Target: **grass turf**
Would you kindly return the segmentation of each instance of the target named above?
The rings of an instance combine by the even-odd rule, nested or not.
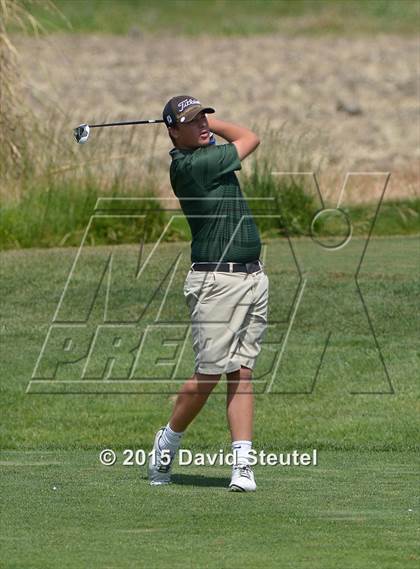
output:
[[[255,449],[270,452],[319,449],[319,467],[255,467],[259,491],[254,495],[231,495],[226,492],[230,467],[178,467],[173,487],[153,489],[146,484],[144,467],[102,467],[97,458],[101,448],[149,450],[155,430],[167,420],[174,401],[171,392],[148,394],[86,394],[78,383],[79,395],[25,392],[76,253],[74,249],[10,251],[2,253],[3,303],[1,378],[2,518],[2,559],[4,567],[165,567],[221,568],[239,564],[244,567],[336,568],[404,568],[416,563],[414,524],[419,515],[416,497],[418,430],[418,321],[415,299],[418,294],[418,237],[372,237],[363,260],[358,280],[392,384],[392,394],[375,351],[354,280],[366,240],[354,237],[341,253],[324,250],[307,238],[291,240],[298,263],[308,281],[283,360],[282,375],[276,379],[274,393],[256,396]],[[141,298],[125,272],[138,253],[133,246],[119,246],[113,251],[120,281],[113,283],[113,302],[127,317],[136,313],[160,277],[160,273],[182,248],[185,256],[167,298],[166,318],[188,318],[181,287],[189,259],[185,244],[164,244],[141,289],[147,296]],[[288,243],[283,239],[265,243],[267,272],[270,278],[270,319],[281,323],[268,337],[278,342],[299,280]],[[186,434],[182,446],[199,452],[230,448],[224,409],[224,387],[222,383]],[[63,314],[70,321],[84,312],[109,250],[105,246],[86,249],[83,270]],[[316,383],[307,395],[323,344],[329,330],[333,334]],[[145,355],[145,367],[154,370],[158,338]],[[262,350],[258,371],[270,365],[270,351]],[[184,377],[191,373],[191,354],[185,356]],[[105,354],[98,352],[92,360],[98,370]],[[176,387],[168,378],[161,385]],[[45,370],[52,370],[47,357]]]
[[[418,294],[418,237],[371,238],[361,266],[357,289],[354,278],[366,241],[356,237],[340,251],[326,251],[308,239],[292,239],[294,253],[307,282],[276,373],[271,375],[274,361],[278,363],[296,293],[302,287],[287,239],[266,242],[266,266],[270,281],[269,329],[254,373],[256,396],[255,440],[269,449],[273,444],[287,448],[305,445],[328,449],[413,450],[417,446],[418,402],[418,314],[415,301]],[[139,444],[148,445],[157,426],[169,416],[178,386],[193,372],[192,340],[186,336],[190,319],[181,288],[188,267],[189,245],[164,243],[152,258],[146,278],[133,282],[138,250],[132,245],[114,247],[112,291],[109,297],[108,316],[130,321],[147,307],[140,325],[122,330],[127,349],[118,354],[116,368],[107,376],[109,336],[93,350],[87,375],[96,379],[94,385],[80,379],[86,357],[73,364],[55,366],[63,356],[59,333],[55,344],[47,344],[37,375],[33,372],[77,251],[73,249],[10,251],[2,253],[3,294],[2,357],[0,362],[2,427],[0,433],[0,448],[16,449],[96,448],[111,445],[123,448]],[[58,316],[62,321],[73,323],[88,313],[111,248],[90,246],[80,255],[80,272],[76,270]],[[188,435],[188,443],[205,448],[230,444],[224,415],[224,378]],[[150,339],[139,359],[138,376],[156,383],[118,381],[128,372],[133,360],[132,349],[147,324],[152,324]],[[103,320],[103,286],[85,329],[92,334]],[[170,287],[156,289],[180,251],[185,255]],[[89,347],[84,328],[71,328],[71,335],[82,356]],[[160,332],[165,323],[182,325]],[[274,376],[270,394],[263,393]],[[379,355],[369,321],[381,350]],[[146,244],[144,254],[150,253],[152,245]],[[171,340],[175,345],[164,345],[163,340]],[[30,384],[31,377],[42,378]],[[185,349],[178,361],[184,340]],[[328,345],[318,370],[327,341]],[[116,382],[103,381],[103,376]]]
[[[335,569],[374,569],[405,569],[417,566],[416,532],[419,508],[416,486],[418,479],[418,458],[414,453],[321,451],[317,467],[255,467],[258,492],[246,495],[226,492],[230,467],[176,467],[172,486],[151,488],[145,478],[145,467],[101,466],[97,454],[91,451],[65,451],[37,452],[9,451],[2,454],[2,499],[1,534],[3,567],[37,569],[82,567],[116,569],[156,567],[226,569],[233,566],[246,568]]]

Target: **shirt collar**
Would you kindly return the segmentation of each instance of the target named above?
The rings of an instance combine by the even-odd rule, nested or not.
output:
[[[184,149],[176,148],[174,147],[169,153],[174,161],[174,159],[177,159],[182,158],[187,155],[191,154],[197,150],[197,148],[195,149]]]

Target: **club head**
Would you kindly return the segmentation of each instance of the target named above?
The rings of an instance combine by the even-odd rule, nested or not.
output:
[[[88,124],[81,124],[73,130],[73,134],[75,139],[77,143],[82,144],[86,143],[88,141],[90,129]]]

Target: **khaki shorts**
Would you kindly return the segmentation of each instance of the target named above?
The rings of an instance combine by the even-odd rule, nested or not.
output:
[[[206,374],[217,374],[228,373],[238,370],[242,365],[254,370],[257,357],[261,350],[261,343],[267,327],[269,280],[263,269],[251,274],[239,272],[234,273],[211,271],[189,271],[184,284],[184,295],[191,315],[193,348],[195,356],[195,372]]]

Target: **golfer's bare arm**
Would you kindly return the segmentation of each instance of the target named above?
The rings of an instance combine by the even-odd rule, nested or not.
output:
[[[208,122],[210,130],[215,134],[220,136],[228,142],[235,144],[238,152],[239,159],[242,160],[254,151],[260,143],[260,140],[256,134],[244,127],[208,116]]]

